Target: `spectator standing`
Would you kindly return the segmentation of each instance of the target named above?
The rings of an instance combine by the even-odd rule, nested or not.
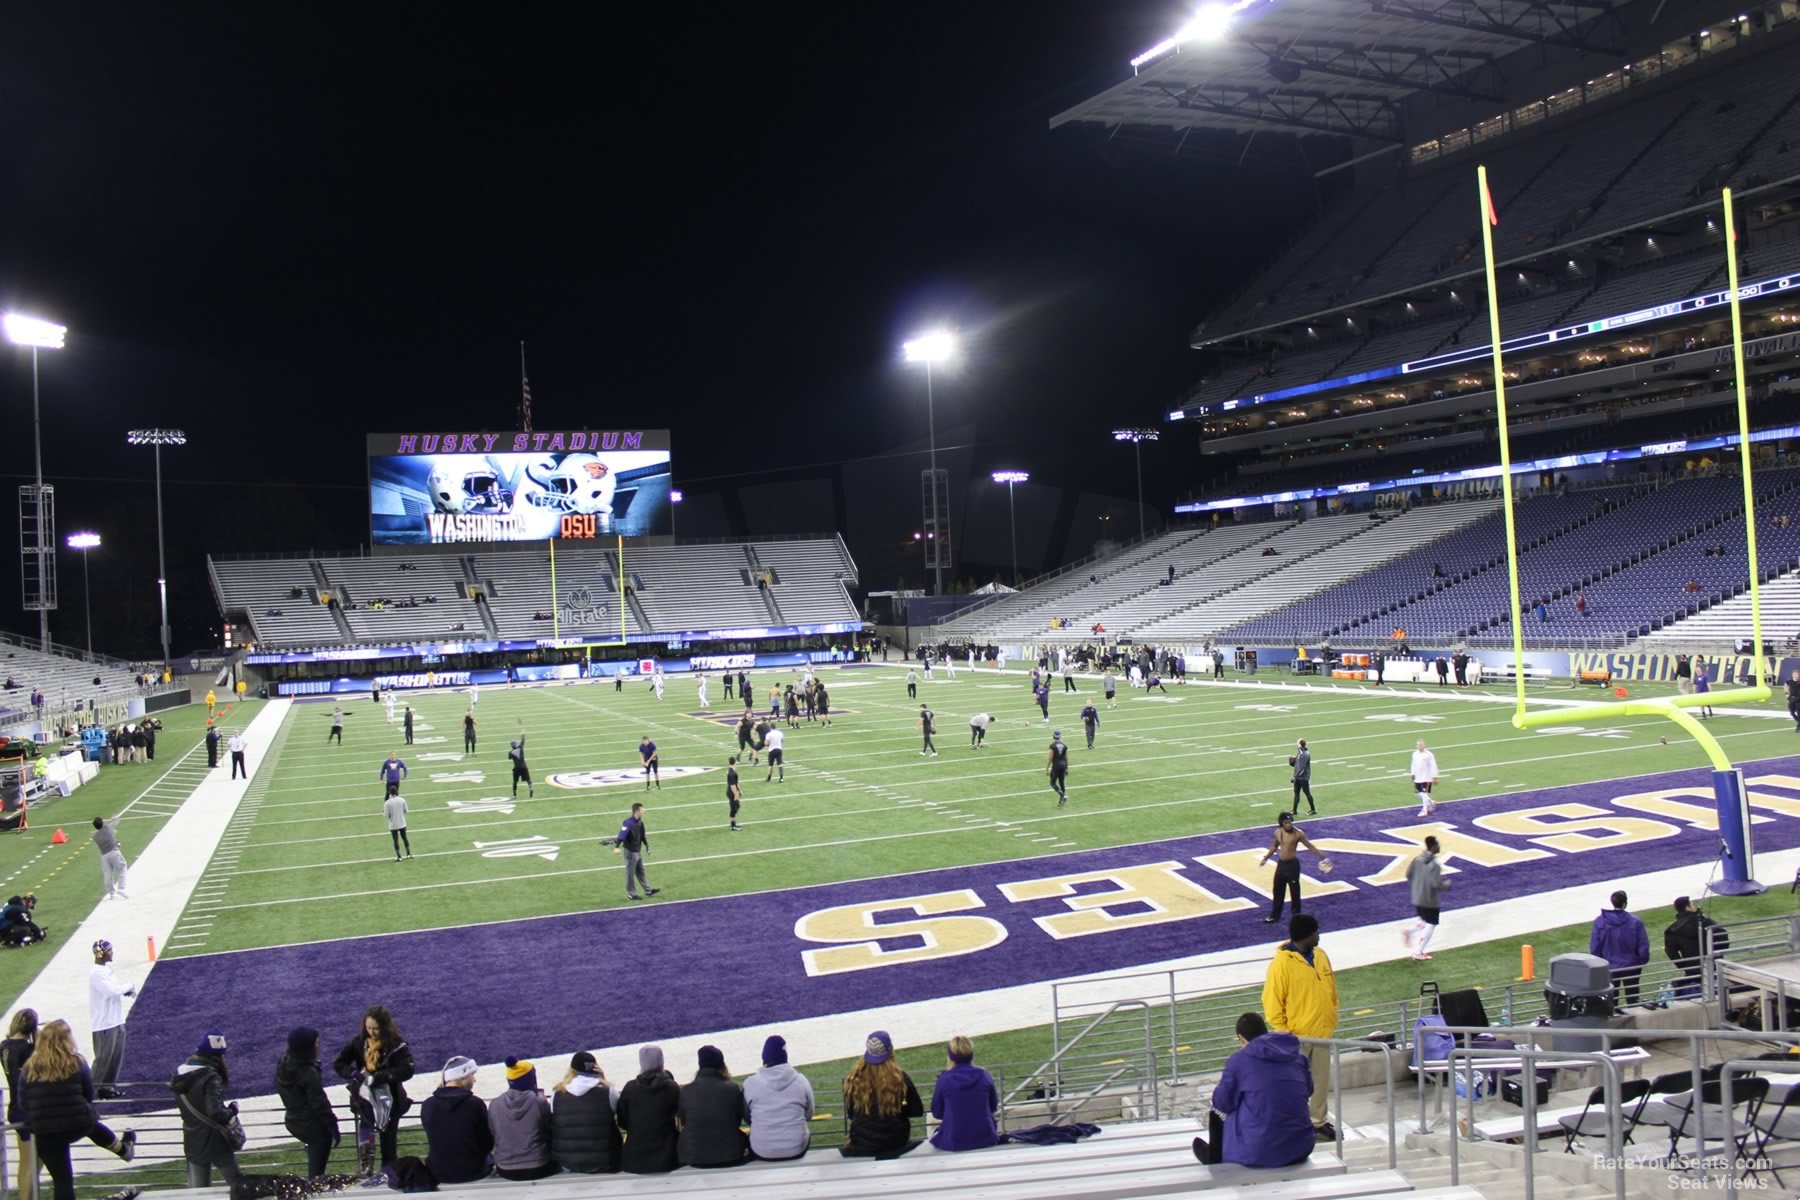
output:
[[[1277,950],[1266,975],[1263,996],[1264,1016],[1269,1028],[1304,1038],[1331,1038],[1336,1032],[1338,1017],[1337,989],[1329,957],[1320,945],[1318,920],[1310,914],[1296,914],[1289,923],[1289,939]],[[1318,1137],[1335,1141],[1335,1131],[1328,1120],[1327,1103],[1330,1081],[1330,1051],[1328,1045],[1304,1044],[1303,1051],[1311,1071],[1310,1119]]]
[[[1627,911],[1628,895],[1620,889],[1610,895],[1611,908],[1602,910],[1593,923],[1590,939],[1590,954],[1606,959],[1612,979],[1618,987],[1620,1005],[1636,1004],[1639,997],[1639,982],[1642,970],[1649,960],[1650,948],[1647,930],[1641,919]]]
[[[1684,974],[1676,989],[1677,995],[1683,997],[1697,997],[1700,992],[1703,956],[1709,948],[1716,951],[1729,946],[1728,933],[1703,914],[1687,895],[1674,900],[1675,918],[1663,933],[1665,954]],[[1714,931],[1709,939],[1706,933],[1709,929]]]
[[[288,1034],[286,1052],[275,1069],[275,1085],[283,1106],[285,1128],[306,1150],[308,1179],[324,1175],[331,1151],[341,1139],[339,1120],[322,1085],[322,1070],[319,1060],[319,1032],[309,1027],[298,1027]]]
[[[583,1050],[572,1057],[569,1070],[551,1093],[551,1157],[565,1171],[588,1174],[616,1173],[620,1168],[622,1141],[616,1121],[610,1088],[592,1053]],[[729,690],[731,674],[725,676]]]
[[[814,1095],[810,1082],[789,1065],[785,1039],[778,1035],[772,1035],[765,1040],[762,1052],[762,1069],[744,1081],[743,1089],[749,1126],[749,1145],[755,1158],[771,1161],[786,1161],[804,1157],[810,1145],[810,1123],[814,1114]]]
[[[681,1092],[672,1075],[664,1069],[663,1053],[659,1046],[649,1045],[639,1049],[640,1074],[625,1084],[618,1099],[616,1112],[619,1127],[626,1137],[620,1163],[623,1171],[636,1174],[667,1173],[678,1167],[676,1115]]]
[[[12,1018],[5,1039],[0,1042],[0,1069],[3,1073],[6,1096],[5,1121],[15,1130],[18,1167],[17,1193],[20,1200],[27,1200],[32,1196],[38,1165],[34,1155],[21,1094],[22,1069],[34,1050],[39,1022],[36,1010],[27,1007],[19,1010]]]
[[[494,1141],[485,1103],[472,1093],[478,1065],[470,1058],[455,1055],[444,1064],[440,1085],[422,1104],[421,1121],[427,1140],[426,1166],[441,1184],[469,1183],[487,1177],[492,1171]]]
[[[235,1103],[227,1104],[223,1097],[229,1078],[225,1060],[227,1042],[223,1032],[215,1028],[202,1035],[194,1054],[177,1068],[169,1086],[178,1099],[181,1116],[183,1154],[186,1161],[186,1177],[189,1188],[211,1187],[212,1167],[218,1167],[233,1197],[242,1192],[242,1175],[227,1130],[238,1111]]]
[[[101,938],[92,945],[94,965],[89,972],[90,1027],[95,1051],[93,1081],[99,1100],[113,1099],[118,1095],[115,1084],[126,1046],[126,1030],[123,1000],[136,994],[135,988],[118,981],[111,966],[115,952],[110,941]]]
[[[690,1083],[681,1087],[677,1109],[680,1130],[677,1142],[677,1154],[682,1166],[706,1168],[732,1167],[750,1161],[747,1141],[740,1127],[749,1119],[742,1088],[731,1078],[721,1050],[711,1045],[699,1047],[697,1073]]]
[[[985,1148],[997,1144],[998,1132],[995,1120],[999,1100],[996,1086],[990,1074],[974,1064],[974,1046],[968,1037],[957,1035],[946,1046],[948,1069],[937,1077],[929,1111],[940,1123],[930,1139],[932,1146],[941,1151],[961,1151]]]
[[[488,1119],[494,1142],[495,1173],[501,1178],[514,1181],[529,1181],[548,1177],[560,1171],[550,1152],[551,1128],[551,1107],[538,1089],[534,1063],[514,1057],[505,1059],[507,1090],[488,1107]]]
[[[395,1161],[398,1123],[412,1103],[403,1086],[415,1071],[413,1054],[401,1035],[390,1011],[383,1005],[373,1005],[366,1012],[361,1032],[344,1045],[334,1061],[334,1071],[349,1083],[350,1104],[357,1117],[359,1171],[366,1174],[377,1165],[384,1167]],[[379,1164],[371,1161],[377,1139],[380,1152]]]
[[[77,1200],[69,1148],[75,1142],[86,1138],[128,1162],[135,1157],[136,1132],[131,1129],[118,1136],[98,1120],[94,1104],[96,1093],[90,1068],[75,1050],[72,1032],[66,1021],[52,1020],[40,1028],[31,1054],[21,1070],[22,1086],[21,1102],[28,1127],[20,1132],[30,1138],[37,1158],[52,1179],[52,1200]]]
[[[1208,1139],[1194,1139],[1194,1152],[1201,1162],[1211,1164],[1225,1162],[1260,1168],[1292,1165],[1308,1158],[1318,1139],[1308,1112],[1306,1097],[1313,1091],[1313,1079],[1307,1058],[1292,1033],[1270,1032],[1263,1018],[1254,1013],[1244,1013],[1237,1020],[1236,1033],[1241,1048],[1229,1058],[1212,1097]]]
[[[93,820],[92,840],[99,854],[104,890],[104,899],[126,899],[127,863],[117,841],[114,831],[102,817],[96,816]]]
[[[218,764],[218,754],[221,737],[216,727],[209,721],[207,725],[205,736],[205,742],[208,760],[208,769],[214,769]]]
[[[911,1119],[924,1116],[924,1108],[913,1081],[894,1059],[891,1039],[885,1031],[872,1032],[865,1041],[863,1055],[844,1082],[843,1089],[845,1114],[849,1123],[849,1133],[839,1152],[846,1157],[898,1158],[921,1144],[912,1137]]]

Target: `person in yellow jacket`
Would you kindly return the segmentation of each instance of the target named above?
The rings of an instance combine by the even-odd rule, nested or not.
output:
[[[210,687],[205,696],[205,703],[207,707],[209,717],[214,715],[216,704],[216,694]]]
[[[1320,945],[1319,923],[1312,914],[1296,914],[1289,923],[1289,940],[1278,949],[1267,972],[1262,1000],[1265,1019],[1271,1029],[1290,1033],[1302,1038],[1328,1038],[1334,1036],[1338,1022],[1338,994],[1330,960]],[[1330,1081],[1331,1048],[1325,1045],[1302,1043],[1313,1081],[1309,1113],[1320,1140],[1334,1140],[1337,1134],[1328,1121],[1327,1103]]]

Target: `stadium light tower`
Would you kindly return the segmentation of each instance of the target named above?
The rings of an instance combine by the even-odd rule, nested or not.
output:
[[[25,566],[22,579],[23,607],[39,613],[41,649],[47,653],[51,647],[48,612],[56,607],[53,499],[43,483],[38,354],[40,349],[63,349],[67,329],[63,325],[10,312],[0,319],[6,336],[13,344],[31,348],[34,451],[34,483],[29,493],[31,537],[21,536],[21,551]],[[21,522],[26,521],[26,488],[21,488]]]
[[[168,671],[170,660],[170,628],[168,614],[160,462],[160,451],[164,445],[177,446],[184,445],[187,440],[186,433],[178,429],[148,428],[128,432],[128,442],[133,445],[152,445],[155,458],[155,484],[156,492],[159,586],[161,613],[160,634],[164,672]]]
[[[88,654],[92,657],[93,651],[91,616],[91,590],[89,584],[89,575],[88,552],[102,543],[100,535],[90,532],[78,532],[69,535],[66,540],[68,547],[82,551],[84,586],[84,612],[86,620]]]
[[[1014,470],[1000,470],[992,472],[992,479],[997,484],[1004,484],[1008,487],[1009,505],[1009,525],[1011,534],[1012,561],[1014,576],[1014,587],[1018,587],[1020,583],[1016,534],[1016,511],[1014,505],[1014,489],[1017,484],[1027,482],[1030,477],[1029,472]]]
[[[1141,540],[1146,536],[1144,514],[1141,457],[1141,443],[1145,441],[1154,442],[1160,440],[1159,430],[1149,427],[1127,427],[1114,430],[1113,437],[1118,441],[1128,441],[1134,444],[1134,456],[1136,460],[1137,496]]]
[[[951,361],[958,353],[959,341],[955,333],[939,328],[902,343],[905,361],[923,365],[926,372],[928,423],[929,469],[923,479],[930,500],[926,507],[927,535],[925,540],[927,565],[933,567],[935,580],[934,594],[943,596],[943,565],[949,551],[949,539],[945,526],[948,514],[940,511],[947,506],[947,483],[937,469],[935,455],[935,433],[932,367]]]

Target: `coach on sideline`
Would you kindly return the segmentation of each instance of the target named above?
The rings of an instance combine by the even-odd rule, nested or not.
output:
[[[1303,792],[1308,802],[1308,815],[1316,815],[1316,808],[1310,788],[1310,777],[1311,757],[1305,739],[1298,739],[1296,753],[1289,758],[1289,764],[1293,770],[1292,781],[1294,790],[1293,809],[1298,813],[1298,802]]]

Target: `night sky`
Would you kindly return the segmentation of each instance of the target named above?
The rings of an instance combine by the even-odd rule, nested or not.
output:
[[[684,536],[733,534],[732,515],[761,526],[766,505],[734,491],[764,481],[872,478],[861,459],[891,464],[891,505],[856,504],[844,532],[869,588],[922,581],[901,547],[916,519],[925,422],[922,379],[897,363],[899,342],[928,324],[951,323],[969,339],[964,363],[937,387],[937,437],[971,478],[1003,465],[1035,473],[1018,498],[1026,573],[1083,550],[1101,527],[1045,537],[1060,496],[1090,493],[1088,507],[1133,523],[1131,454],[1109,439],[1115,423],[1155,423],[1202,370],[1187,331],[1316,211],[1315,186],[1288,141],[1194,137],[1181,158],[1139,142],[1047,128],[1049,117],[1126,76],[1128,59],[1180,23],[1185,6],[1165,0],[962,4],[859,11],[791,6],[10,6],[0,20],[0,306],[67,323],[69,348],[42,357],[46,479],[57,486],[58,535],[90,527],[106,539],[92,559],[96,642],[102,651],[149,656],[157,643],[151,455],[123,444],[131,426],[182,426],[191,443],[163,455],[176,652],[217,645],[217,615],[203,567],[207,553],[354,550],[367,538],[363,434],[369,430],[515,428],[519,339],[527,341],[536,427],[671,427]],[[17,530],[16,484],[31,477],[29,355],[0,346],[0,410],[8,430],[6,525]],[[1147,498],[1160,512],[1205,476],[1192,435],[1170,430],[1145,456]],[[998,563],[1005,509],[981,500],[966,521],[964,578],[981,582]],[[64,552],[56,640],[81,643],[81,562]],[[7,536],[0,622],[35,634],[36,618],[17,609],[15,533]],[[833,528],[830,509],[778,515],[791,532]]]

